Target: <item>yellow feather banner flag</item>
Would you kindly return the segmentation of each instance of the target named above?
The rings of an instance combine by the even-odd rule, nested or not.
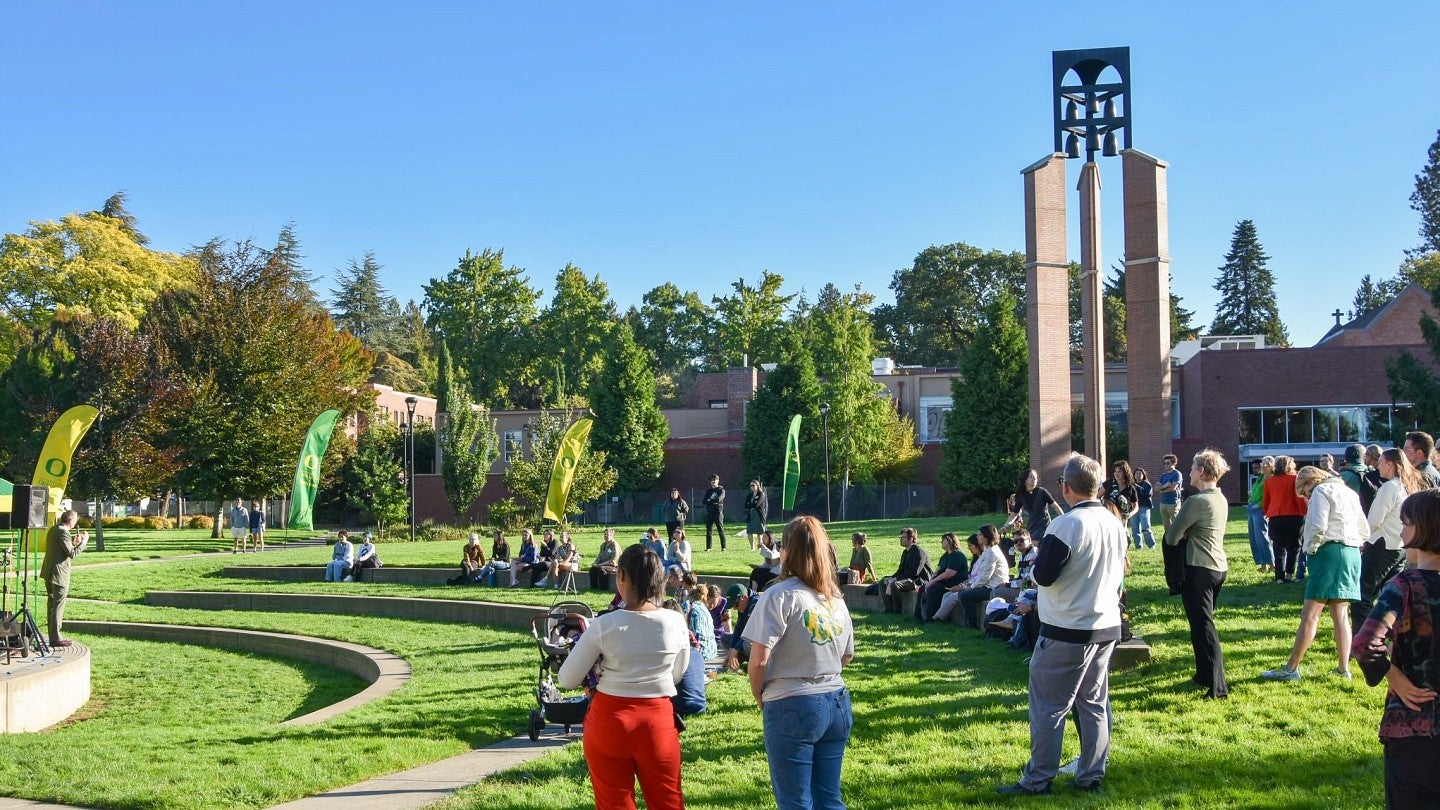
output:
[[[581,418],[572,424],[566,432],[557,450],[543,517],[558,522],[563,521],[566,506],[580,459],[585,449],[594,421],[588,418]]]
[[[47,510],[47,522],[54,523],[69,478],[73,453],[98,415],[98,409],[88,405],[80,405],[71,408],[62,414],[52,427],[38,459],[32,479],[32,485],[49,487],[49,504]],[[45,532],[36,533],[37,541],[36,550],[43,551],[45,547]]]

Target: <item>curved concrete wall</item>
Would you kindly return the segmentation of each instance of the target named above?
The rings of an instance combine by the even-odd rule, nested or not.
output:
[[[352,643],[296,635],[214,627],[117,622],[66,621],[66,628],[83,633],[124,637],[141,640],[198,645],[300,660],[349,672],[371,685],[349,698],[305,715],[285,721],[282,725],[309,725],[323,722],[361,705],[380,699],[400,689],[411,678],[411,667],[405,660],[386,651]]]
[[[82,644],[76,643],[60,653],[42,658],[33,656],[21,660],[16,652],[9,666],[0,672],[0,733],[15,733],[39,731],[67,719],[89,700],[91,692],[91,656],[89,648]]]

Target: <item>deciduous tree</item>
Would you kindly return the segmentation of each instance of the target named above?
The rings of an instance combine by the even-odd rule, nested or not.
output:
[[[558,370],[551,376],[547,400],[548,404],[569,405],[561,399],[570,394],[583,394],[590,391],[599,373],[612,327],[617,319],[614,303],[609,299],[608,286],[597,276],[588,279],[578,267],[568,264],[557,274],[555,292],[549,305],[538,319],[538,329],[548,362]]]
[[[962,350],[975,338],[976,331],[984,321],[985,307],[1003,291],[1009,291],[1013,297],[1023,300],[1025,285],[1024,256],[1017,252],[985,251],[964,243],[930,247],[918,253],[911,267],[896,270],[890,283],[896,299],[896,304],[876,306],[874,319],[881,349],[901,362],[940,367],[954,367]]]
[[[186,392],[190,407],[165,415],[172,446],[178,449],[181,468],[176,478],[184,490],[195,495],[225,498],[232,496],[259,497],[283,492],[290,486],[297,450],[312,419],[330,407],[350,414],[369,407],[374,393],[359,389],[371,370],[372,356],[351,336],[338,330],[328,314],[307,299],[305,275],[293,263],[299,244],[283,237],[275,250],[265,250],[248,241],[228,244],[215,239],[199,250],[199,280],[193,287],[165,292],[156,302],[143,327],[155,342],[162,370]]]
[[[513,496],[512,504],[530,517],[532,525],[540,523],[558,450],[566,431],[577,415],[572,413],[561,415],[542,409],[532,420],[531,459],[515,458],[504,473],[503,481]],[[618,475],[609,465],[607,454],[591,445],[581,456],[576,468],[571,489],[564,510],[564,515],[580,514],[579,504],[599,497],[614,488]]]
[[[532,288],[520,268],[505,267],[503,251],[484,250],[478,256],[468,251],[444,279],[435,279],[424,285],[427,326],[447,342],[456,366],[465,370],[475,401],[493,409],[533,405],[534,387],[539,379],[533,359],[537,356],[535,325],[539,292]]]
[[[711,370],[718,371],[748,363],[752,365],[777,361],[781,354],[787,308],[796,295],[782,295],[783,277],[765,269],[757,285],[748,285],[743,277],[731,284],[733,292],[729,295],[712,297],[716,319],[708,365]]]

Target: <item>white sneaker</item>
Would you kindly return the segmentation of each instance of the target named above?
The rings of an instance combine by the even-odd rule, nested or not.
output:
[[[543,578],[536,583],[535,587],[549,587],[550,584],[548,578]]]
[[[344,582],[354,582],[354,580],[353,576],[347,576],[341,581]]]
[[[1062,774],[1073,776],[1078,772],[1078,757],[1076,757],[1059,767],[1058,772]]]

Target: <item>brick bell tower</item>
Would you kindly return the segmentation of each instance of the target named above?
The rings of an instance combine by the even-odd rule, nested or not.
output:
[[[1129,48],[1100,48],[1052,53],[1054,126],[1053,152],[1024,170],[1031,465],[1039,471],[1041,485],[1050,485],[1059,475],[1070,450],[1071,425],[1066,160],[1086,157],[1079,176],[1083,390],[1086,453],[1108,467],[1105,440],[1104,330],[1102,321],[1103,271],[1100,222],[1101,180],[1096,154],[1122,158],[1127,324],[1126,328],[1130,447],[1131,464],[1154,467],[1171,448],[1168,216],[1165,162],[1132,148]]]

